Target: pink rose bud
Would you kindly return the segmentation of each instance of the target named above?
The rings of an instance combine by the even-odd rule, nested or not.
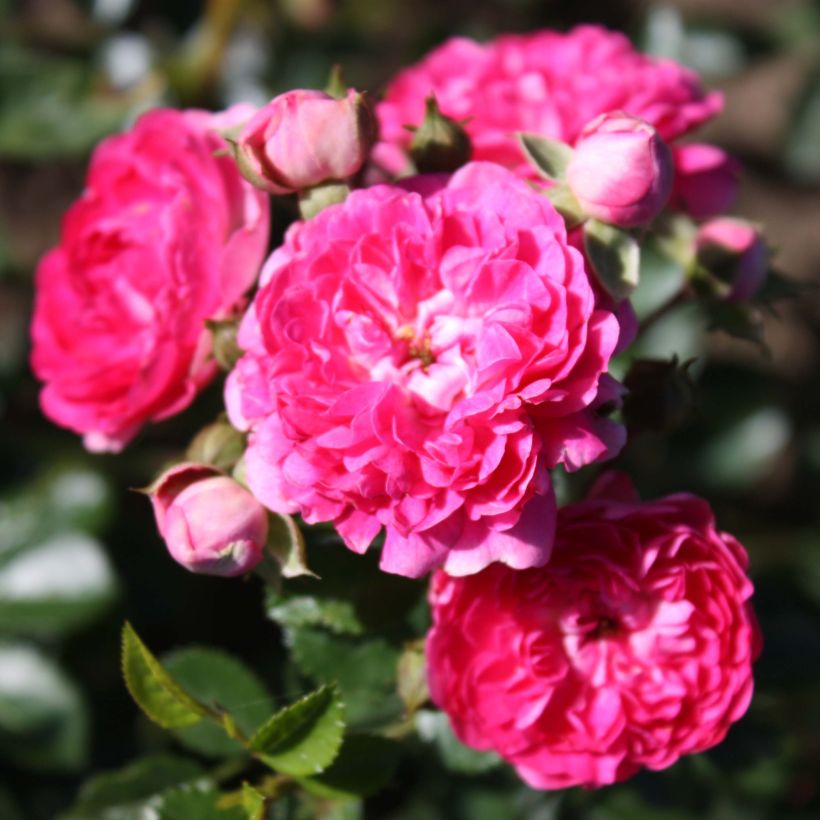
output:
[[[252,569],[261,561],[268,532],[268,518],[265,510],[249,491],[233,479],[208,466],[194,463],[183,463],[165,472],[151,488],[150,495],[158,528],[173,559],[191,572],[229,577],[239,575]]]
[[[730,301],[747,301],[759,290],[766,278],[768,267],[768,249],[758,229],[750,223],[738,218],[723,217],[707,222],[699,228],[696,240],[698,262],[711,273],[729,285],[730,289],[726,297]]]
[[[696,219],[706,219],[726,211],[732,206],[737,195],[740,164],[736,159],[718,147],[705,144],[691,144],[672,148],[675,167],[675,177],[671,201],[673,206],[684,211]]]
[[[337,99],[324,92],[309,90],[294,90],[278,96],[265,106],[245,125],[238,138],[235,150],[240,170],[249,181],[273,194],[287,194],[313,187],[328,181],[347,179],[360,170],[368,155],[376,134],[374,115],[364,94],[351,89],[343,99]]]
[[[647,223],[658,215],[670,195],[673,176],[672,160],[670,151],[654,127],[642,120],[622,112],[611,112],[595,118],[583,129],[567,169],[568,185],[587,215],[604,222],[627,228]]]

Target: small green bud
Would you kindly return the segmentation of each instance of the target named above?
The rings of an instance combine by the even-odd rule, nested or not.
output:
[[[319,185],[300,192],[299,197],[299,208],[302,218],[307,220],[315,216],[325,208],[331,205],[338,204],[344,201],[350,192],[350,188],[346,184],[332,182]]]
[[[245,449],[245,436],[226,421],[220,420],[209,425],[200,430],[191,442],[186,452],[186,460],[202,464],[211,465],[226,472],[230,471],[241,458]]]
[[[205,324],[212,334],[212,348],[214,357],[223,370],[230,371],[242,355],[242,351],[237,342],[238,318],[233,318],[222,320],[206,320]]]
[[[442,114],[433,95],[427,99],[425,116],[420,126],[415,130],[410,149],[411,157],[418,171],[422,173],[453,172],[470,160],[472,153],[472,145],[464,127],[454,120]]]

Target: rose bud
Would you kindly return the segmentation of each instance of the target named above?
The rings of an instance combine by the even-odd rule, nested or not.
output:
[[[567,183],[587,216],[621,227],[627,228],[647,223],[658,215],[670,195],[673,176],[671,153],[655,128],[645,121],[621,112],[611,112],[600,116],[588,123],[582,132],[567,168]]]
[[[705,144],[691,144],[672,148],[675,168],[675,176],[671,204],[696,219],[706,219],[728,210],[732,205],[737,195],[740,164],[736,159],[718,147]]]
[[[419,173],[447,173],[455,171],[469,161],[472,151],[472,145],[464,127],[453,119],[443,115],[434,96],[430,96],[426,102],[425,116],[420,126],[415,131],[410,148],[411,159]]]
[[[235,480],[206,465],[186,463],[169,468],[149,490],[158,528],[173,559],[191,572],[228,577],[242,574],[254,568],[261,561],[268,533],[268,519],[266,511],[250,492]]]
[[[324,92],[311,90],[294,90],[278,96],[260,110],[243,128],[234,146],[236,158],[241,172],[253,184],[277,196],[310,188],[325,182],[349,178],[360,170],[367,157],[376,135],[374,116],[364,94],[351,89],[343,99],[337,99]]]
[[[730,287],[725,298],[729,301],[747,301],[759,290],[766,278],[768,267],[768,249],[758,229],[747,221],[737,218],[723,217],[706,222],[698,231],[696,241],[698,263]]]

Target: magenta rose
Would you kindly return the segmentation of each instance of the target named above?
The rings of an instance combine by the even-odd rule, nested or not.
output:
[[[105,139],[94,152],[83,195],[64,216],[60,244],[43,258],[37,271],[32,363],[35,374],[45,383],[41,395],[42,409],[54,421],[83,435],[86,446],[93,450],[120,450],[145,422],[166,418],[184,409],[216,371],[205,319],[225,318],[242,307],[243,296],[253,283],[266,250],[268,231],[267,198],[242,179],[230,157],[224,155],[225,144],[215,131],[253,113],[243,105],[217,116],[198,111],[155,110],[142,116],[129,132]]]
[[[168,469],[149,490],[158,528],[173,559],[191,572],[228,577],[239,575],[251,570],[261,561],[268,533],[268,514],[249,491],[232,478],[209,466],[195,463],[183,463]]]
[[[365,162],[375,137],[376,129],[373,112],[364,95],[351,89],[343,99],[337,99],[321,91],[295,90],[279,95],[257,112],[243,128],[235,144],[236,159],[245,176],[257,186],[273,194],[281,195],[299,191],[333,180],[344,180],[356,174]]]
[[[733,204],[736,198],[739,184],[740,164],[736,159],[720,148],[706,144],[687,144],[674,147],[673,152],[676,170],[671,202],[672,206],[687,212],[696,219],[703,219],[715,216],[728,210]]]
[[[389,172],[400,173],[406,165],[405,151],[412,136],[403,126],[420,124],[427,96],[434,94],[443,113],[464,123],[474,147],[473,159],[497,162],[528,178],[537,178],[514,138],[517,132],[530,132],[574,144],[586,124],[602,113],[620,110],[649,122],[668,143],[712,118],[723,107],[720,94],[705,93],[696,74],[672,61],[655,59],[637,52],[624,35],[586,24],[564,33],[547,30],[525,35],[503,35],[483,45],[465,38],[453,38],[432,51],[419,63],[400,72],[389,85],[377,111],[383,141],[376,150],[376,161]]]
[[[451,177],[423,177],[404,187],[380,186],[353,192],[346,201],[292,227],[263,270],[262,285],[240,329],[239,342],[246,352],[227,382],[226,401],[234,425],[251,430],[246,460],[249,486],[263,503],[276,512],[300,512],[307,522],[332,521],[350,549],[363,552],[383,526],[387,532],[381,562],[386,571],[417,577],[442,563],[452,574],[470,574],[497,560],[521,569],[547,561],[554,504],[548,469],[562,463],[572,469],[609,455],[623,444],[623,430],[596,410],[618,398],[618,385],[604,375],[620,329],[612,312],[598,308],[580,253],[568,247],[563,221],[548,201],[499,165],[470,164]]]
[[[752,695],[752,663],[759,652],[760,637],[749,601],[753,588],[746,575],[747,553],[732,536],[717,530],[709,504],[695,496],[680,494],[641,503],[626,479],[607,475],[587,500],[560,510],[553,553],[546,567],[517,572],[497,564],[464,579],[437,572],[431,586],[433,626],[427,640],[428,677],[433,700],[449,715],[455,733],[466,744],[480,750],[496,750],[532,787],[552,789],[576,785],[599,786],[625,779],[642,768],[663,769],[683,755],[701,751],[721,742],[731,724],[745,713]]]

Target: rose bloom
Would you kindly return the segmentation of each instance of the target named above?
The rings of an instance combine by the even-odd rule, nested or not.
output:
[[[479,163],[466,166],[451,177],[426,176],[405,187],[378,186],[353,192],[346,201],[292,227],[263,270],[260,289],[240,329],[239,344],[247,351],[227,382],[226,403],[234,425],[251,431],[246,459],[248,484],[263,504],[280,513],[300,512],[307,522],[332,521],[350,549],[363,553],[383,526],[387,532],[381,562],[386,571],[418,577],[441,563],[453,574],[474,573],[496,559],[519,569],[543,563],[548,557],[554,501],[547,470],[561,463],[572,469],[609,455],[623,444],[623,430],[596,410],[618,398],[618,385],[604,375],[620,330],[612,312],[598,308],[580,253],[568,246],[563,221],[548,201],[498,165]]]
[[[214,129],[226,127],[254,113],[242,105],[218,116],[198,111],[155,110],[142,116],[129,132],[106,139],[94,150],[83,194],[64,217],[60,244],[43,258],[37,271],[33,337],[32,368],[44,385],[40,400],[45,415],[82,435],[89,450],[120,450],[146,421],[162,420],[184,409],[216,371],[205,319],[227,317],[242,306],[243,296],[254,281],[265,254],[268,232],[267,198],[242,179],[231,157],[218,154],[227,146]]]
[[[705,93],[696,74],[672,61],[655,59],[635,51],[625,35],[585,24],[565,33],[546,30],[524,35],[503,35],[483,45],[466,38],[451,38],[415,65],[400,72],[388,86],[382,103],[377,108],[383,142],[376,148],[376,163],[391,173],[400,173],[408,163],[404,152],[413,136],[403,126],[421,123],[426,98],[433,93],[444,115],[463,122],[473,143],[473,159],[494,161],[516,171],[525,178],[539,179],[535,170],[528,164],[515,138],[516,132],[531,132],[573,144],[586,124],[600,114],[620,109],[653,125],[667,143],[711,119],[723,107],[720,94]]]
[[[576,785],[599,786],[625,779],[644,767],[658,771],[685,754],[702,751],[722,741],[730,725],[746,712],[753,689],[751,666],[759,651],[759,634],[749,602],[753,587],[746,575],[747,553],[731,535],[718,531],[707,502],[685,493],[641,503],[626,479],[608,476],[585,501],[559,510],[554,550],[546,567],[517,572],[497,564],[464,579],[437,572],[431,586],[433,625],[427,641],[428,676],[433,700],[448,714],[457,737],[474,749],[494,750],[509,761],[531,787],[551,789]]]
[[[674,147],[673,154],[677,173],[675,177],[671,205],[685,211],[696,219],[706,219],[724,212],[732,206],[737,196],[741,166],[736,159],[720,148],[706,144],[688,144]]]

